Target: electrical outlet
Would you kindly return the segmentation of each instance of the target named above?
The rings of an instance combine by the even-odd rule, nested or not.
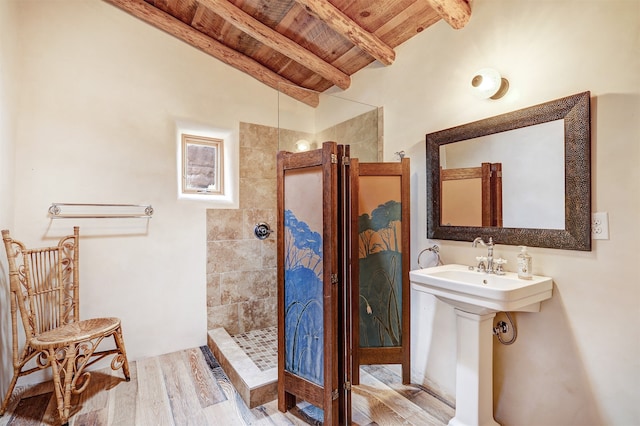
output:
[[[592,224],[591,228],[592,232],[592,239],[603,239],[608,240],[609,238],[608,212],[593,212],[592,215]]]

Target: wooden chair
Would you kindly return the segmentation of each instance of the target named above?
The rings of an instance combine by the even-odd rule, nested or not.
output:
[[[27,249],[24,244],[11,238],[7,229],[1,231],[8,259],[10,284],[10,301],[12,325],[14,374],[0,410],[0,416],[5,413],[18,377],[46,368],[51,368],[58,411],[62,424],[67,424],[70,416],[71,395],[80,393],[85,390],[90,380],[90,373],[84,369],[111,354],[115,354],[110,366],[114,370],[122,368],[126,381],[131,378],[122,333],[120,320],[116,318],[79,319],[79,228],[74,226],[74,234],[62,238],[56,247]],[[18,342],[18,310],[27,340],[20,351]],[[98,347],[103,339],[113,336],[116,348],[98,351]]]

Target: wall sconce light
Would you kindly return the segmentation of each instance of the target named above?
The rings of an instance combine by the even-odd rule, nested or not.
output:
[[[477,71],[471,81],[471,85],[476,96],[482,99],[499,99],[505,95],[509,88],[509,84],[508,80],[502,77],[499,72],[491,68],[484,68]]]
[[[297,141],[295,145],[296,149],[296,152],[300,152],[309,151],[311,147],[311,145],[309,141],[302,139]]]

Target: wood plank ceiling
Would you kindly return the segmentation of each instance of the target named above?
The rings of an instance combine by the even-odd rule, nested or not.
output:
[[[346,90],[350,85],[352,75],[376,60],[387,66],[392,64],[395,58],[394,48],[442,19],[455,29],[462,28],[470,19],[471,9],[467,0],[104,0],[251,76],[273,88],[314,107],[319,103],[318,92],[323,92],[335,85]]]

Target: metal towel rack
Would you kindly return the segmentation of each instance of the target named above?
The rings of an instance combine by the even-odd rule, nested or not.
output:
[[[145,218],[150,219],[154,212],[152,205],[122,204],[93,204],[71,203],[52,203],[48,210],[48,212],[53,219],[62,218]],[[63,209],[68,209],[70,212],[63,212]]]

